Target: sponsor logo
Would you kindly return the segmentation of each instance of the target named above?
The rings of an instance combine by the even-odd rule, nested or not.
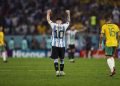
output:
[[[16,50],[18,51],[13,51],[13,57],[25,57],[23,58],[29,57],[33,58],[34,57],[41,58],[45,57],[45,52],[39,51],[26,51]]]

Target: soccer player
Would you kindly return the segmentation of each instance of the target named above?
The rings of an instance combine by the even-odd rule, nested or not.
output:
[[[74,25],[70,28],[71,29],[66,32],[67,36],[67,43],[68,47],[67,45],[68,49],[68,56],[70,60],[70,62],[75,62],[74,58],[75,48],[75,42],[76,40],[75,39],[76,33],[84,31],[87,29],[85,26],[81,28],[83,29],[77,30],[76,30]]]
[[[64,61],[65,47],[65,33],[70,23],[70,11],[68,10],[66,10],[67,16],[68,14],[67,18],[67,22],[65,23],[64,24],[61,18],[57,18],[55,24],[53,21],[52,22],[50,18],[51,10],[48,10],[47,13],[47,20],[50,25],[52,29],[52,49],[51,58],[55,59],[54,60],[54,65],[56,72],[56,76],[61,76],[65,75],[64,70]],[[58,58],[60,58],[60,72],[59,69]]]
[[[0,26],[0,52],[4,62],[6,63],[7,61],[7,59],[5,47],[4,37],[3,28],[4,27]]]
[[[68,55],[70,62],[74,62],[74,58],[75,48],[75,36],[78,31],[74,29],[76,28],[73,26],[72,25],[71,29],[66,32],[67,34],[67,39],[68,51]]]
[[[112,76],[116,73],[115,70],[115,63],[114,58],[115,54],[114,56],[115,52],[115,51],[118,45],[118,38],[116,38],[120,36],[119,29],[117,25],[112,23],[112,19],[110,15],[108,18],[107,16],[106,22],[107,20],[106,25],[105,23],[102,27],[100,38],[100,43],[99,47],[102,47],[102,39],[105,35],[106,42],[105,40],[105,54],[107,58],[107,63],[109,67],[111,72],[110,76]]]

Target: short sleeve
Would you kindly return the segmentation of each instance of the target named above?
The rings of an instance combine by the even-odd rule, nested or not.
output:
[[[120,31],[118,26],[116,24],[115,29],[116,27],[116,32],[119,32]]]
[[[67,29],[70,23],[68,22],[62,25],[66,28],[64,29]]]
[[[79,30],[75,30],[75,33],[79,32],[77,31]]]
[[[69,31],[68,29],[67,34],[70,34],[70,30]]]
[[[104,28],[105,30],[105,25],[103,25],[101,29],[102,29],[101,32],[102,33],[104,34],[105,33]]]
[[[53,29],[55,25],[56,24],[51,21],[49,21],[49,23],[52,29]]]

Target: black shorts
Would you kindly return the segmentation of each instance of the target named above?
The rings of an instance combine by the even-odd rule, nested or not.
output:
[[[56,58],[64,59],[65,51],[65,47],[56,47],[52,46],[52,50],[51,57],[53,59],[58,59]]]
[[[86,46],[86,50],[89,50],[87,51],[91,50],[91,46],[87,45]]]
[[[74,45],[69,45],[69,49],[68,47],[69,50],[74,49],[75,49],[75,45],[73,44]]]

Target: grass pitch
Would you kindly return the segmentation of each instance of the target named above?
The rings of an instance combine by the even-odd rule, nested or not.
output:
[[[113,77],[109,77],[109,71],[108,67],[106,63],[106,59],[76,59],[76,61],[75,63],[71,63],[67,60],[69,59],[65,59],[65,70],[66,76],[62,77],[56,77],[53,65],[53,60],[46,58],[41,59],[35,58],[14,58],[12,59],[13,58],[9,59],[8,63],[3,63],[1,58],[0,60],[0,86],[119,86],[120,84],[120,60],[118,59],[116,59],[116,64],[117,74]]]

